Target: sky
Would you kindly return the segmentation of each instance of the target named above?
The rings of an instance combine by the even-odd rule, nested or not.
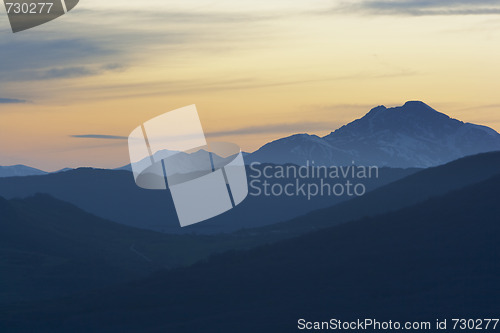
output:
[[[39,27],[15,34],[11,32],[5,9],[0,5],[0,165],[24,164],[50,171],[66,167],[90,166],[110,168],[128,164],[127,137],[133,129],[151,118],[184,106],[196,104],[205,131],[210,140],[235,142],[246,151],[254,151],[267,142],[296,133],[326,135],[344,124],[361,117],[376,105],[397,106],[408,100],[421,100],[438,110],[462,121],[487,125],[500,132],[500,96],[497,82],[500,76],[500,0],[379,0],[338,1],[332,0],[252,0],[114,1],[83,0],[67,15]]]

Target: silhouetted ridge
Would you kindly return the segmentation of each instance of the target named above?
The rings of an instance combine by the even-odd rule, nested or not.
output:
[[[367,216],[372,216],[407,207],[417,204],[436,196],[443,195],[447,193],[485,180],[500,174],[500,152],[492,152],[467,157],[451,162],[445,165],[423,170],[370,192],[361,197],[355,198],[328,208],[318,210],[292,220],[266,227],[261,230],[283,234],[290,233],[297,233],[340,224]]]
[[[82,168],[62,173],[31,177],[0,178],[0,194],[8,199],[23,198],[39,193],[47,193],[56,198],[73,204],[92,214],[117,222],[141,228],[150,229],[171,233],[207,233],[211,234],[261,226],[287,220],[313,210],[330,206],[350,197],[318,196],[309,200],[304,196],[248,196],[243,203],[230,211],[205,222],[185,228],[180,227],[175,209],[169,191],[154,191],[142,189],[136,185],[132,173],[125,171]],[[406,176],[417,170],[382,169],[379,178],[365,181],[366,189],[370,190]],[[254,169],[247,167],[249,177],[256,177],[265,166]],[[294,178],[270,180],[274,183],[296,182]],[[337,180],[326,180],[332,182]]]
[[[163,272],[125,286],[40,304],[10,308],[12,315],[6,318],[6,328],[13,327],[24,333],[33,327],[39,333],[69,332],[81,327],[84,332],[196,332],[221,333],[238,331],[244,333],[297,331],[297,319],[304,318],[315,322],[335,318],[348,321],[364,318],[399,321],[433,321],[437,318],[495,318],[500,310],[498,280],[500,265],[498,258],[500,231],[498,198],[500,194],[500,175],[485,181],[399,211],[364,219],[297,238],[248,251],[226,253],[184,269]]]
[[[315,160],[315,165],[351,165],[353,161],[358,165],[371,165],[397,167],[430,167],[440,165],[467,156],[485,152],[500,150],[500,134],[488,127],[465,123],[438,111],[421,101],[408,101],[402,106],[387,108],[382,105],[374,108],[363,117],[341,127],[322,138],[315,138],[305,135],[304,140],[297,140],[295,136],[280,139],[267,144],[247,157],[247,163],[254,162],[283,164],[288,163],[303,165]]]

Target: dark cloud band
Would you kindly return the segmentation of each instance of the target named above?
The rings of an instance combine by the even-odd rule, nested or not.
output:
[[[125,140],[129,139],[127,137],[110,135],[91,134],[87,134],[83,135],[72,135],[69,137],[77,138],[96,139],[101,139],[120,140]]]
[[[379,15],[397,15],[420,16],[443,15],[491,15],[500,14],[500,2],[496,0],[478,0],[474,1],[466,0],[434,0],[430,1],[422,0],[395,0],[391,1],[387,0],[379,1],[363,1],[341,5],[334,11],[349,12],[361,12],[366,14]]]
[[[27,101],[25,100],[18,99],[4,98],[0,98],[0,104],[18,104],[27,103]]]

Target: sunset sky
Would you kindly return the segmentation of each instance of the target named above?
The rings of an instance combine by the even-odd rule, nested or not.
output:
[[[66,167],[90,166],[117,167],[128,163],[127,141],[122,139],[140,124],[162,113],[187,105],[196,104],[205,130],[211,140],[235,142],[247,151],[252,151],[269,141],[298,132],[325,135],[342,125],[362,116],[376,105],[396,106],[410,100],[422,100],[436,109],[460,120],[487,125],[500,132],[500,1],[482,0],[337,1],[333,0],[252,0],[114,1],[82,0],[75,9],[57,20],[24,32],[12,34],[3,5],[0,15],[0,165],[24,164],[50,171]]]

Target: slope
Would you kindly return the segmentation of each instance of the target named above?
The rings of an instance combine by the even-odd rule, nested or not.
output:
[[[55,199],[47,195],[36,195],[26,199],[6,200],[0,197],[0,287],[0,303],[51,298],[71,293],[126,281],[145,276],[157,270],[191,264],[213,253],[235,248],[244,248],[251,245],[246,240],[235,236],[220,236],[216,237],[185,235],[169,235],[128,227],[93,216],[72,205]]]
[[[157,274],[147,279],[121,287],[41,304],[4,309],[3,327],[13,332],[36,328],[37,332],[166,332],[294,332],[300,318],[312,321],[327,321],[334,317],[343,321],[369,318],[398,321],[417,320],[435,323],[435,319],[468,318],[496,318],[500,309],[500,291],[497,287],[500,270],[500,204],[500,175],[483,182],[396,212],[361,220],[294,239],[249,251],[224,254],[187,268]]]
[[[170,193],[166,191],[145,190],[137,187],[130,172],[122,171],[82,168],[75,170],[42,176],[4,178],[0,179],[0,195],[8,199],[25,197],[39,193],[47,193],[56,198],[73,204],[88,212],[103,218],[134,227],[175,234],[211,234],[234,231],[239,229],[257,227],[288,220],[314,210],[331,206],[350,197],[320,196],[311,199],[301,196],[254,196],[252,191],[243,203],[229,212],[202,223],[185,228],[180,227]],[[366,181],[367,190],[371,190],[407,176],[417,171],[416,169],[391,169],[385,168],[380,170],[380,177]],[[272,183],[282,183],[295,182],[295,179],[266,179]],[[249,166],[248,175],[250,180],[259,174]],[[259,170],[267,166],[263,165],[254,167]],[[327,179],[328,182],[336,181]]]
[[[371,216],[396,210],[422,202],[432,197],[443,195],[448,192],[473,184],[480,182],[500,173],[500,152],[492,152],[467,157],[454,161],[442,166],[426,169],[377,189],[362,196],[324,209],[318,210],[292,220],[266,227],[252,230],[251,233],[258,233],[299,234],[317,229],[340,224],[365,217]]]

